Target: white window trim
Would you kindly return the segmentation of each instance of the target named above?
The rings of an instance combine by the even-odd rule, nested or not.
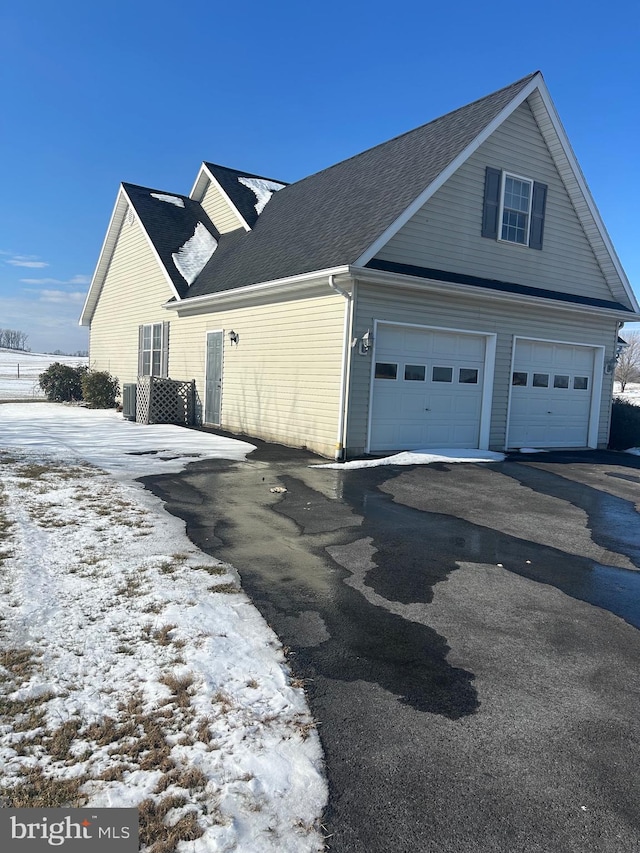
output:
[[[144,330],[150,328],[150,336],[151,346],[149,351],[142,347],[140,357],[140,362],[143,367],[144,364],[144,352],[148,351],[150,355],[149,360],[150,371],[147,375],[142,371],[141,376],[153,376],[162,377],[162,357],[165,345],[164,334],[164,325],[162,321],[157,322],[142,324],[143,330],[142,340],[144,343]],[[160,326],[160,345],[159,350],[153,346],[154,326]],[[160,355],[160,362],[159,371],[157,374],[153,372],[153,355],[154,351],[159,351]]]
[[[497,241],[516,246],[520,246],[528,248],[530,244],[533,194],[534,183],[533,179],[504,170],[502,170],[502,174],[500,194],[500,204],[498,218],[498,230]],[[527,230],[525,242],[521,243],[503,238],[502,234],[503,228],[503,218],[506,181],[507,177],[529,184],[530,188],[527,216]]]

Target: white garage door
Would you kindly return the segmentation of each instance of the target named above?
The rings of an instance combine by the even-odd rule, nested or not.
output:
[[[515,448],[527,446],[538,447],[584,447],[588,445],[588,439],[594,372],[594,347],[558,344],[547,342],[519,340],[516,344],[512,377],[510,414],[508,434],[508,447]]]
[[[485,336],[378,324],[376,337],[371,415],[370,448],[371,452],[436,447],[478,448],[479,441],[485,357]]]

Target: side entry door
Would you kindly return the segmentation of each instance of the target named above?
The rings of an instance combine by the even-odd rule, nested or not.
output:
[[[221,422],[222,371],[223,339],[223,331],[207,332],[206,356],[205,401],[205,423],[219,426]]]

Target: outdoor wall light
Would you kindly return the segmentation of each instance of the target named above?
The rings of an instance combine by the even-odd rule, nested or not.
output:
[[[227,334],[229,334],[229,338],[231,345],[235,344],[237,345],[239,341],[239,334],[233,330],[232,330]]]
[[[367,354],[371,348],[373,344],[373,336],[370,330],[367,330],[360,340],[359,347],[359,354],[363,355]]]

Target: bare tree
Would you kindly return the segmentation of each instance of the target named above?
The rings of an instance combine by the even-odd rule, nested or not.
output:
[[[17,330],[5,329],[0,329],[0,347],[17,350],[24,351],[26,350],[26,343],[29,336],[25,333]]]
[[[631,332],[624,335],[628,345],[623,348],[618,359],[615,371],[615,378],[620,384],[621,393],[625,391],[626,385],[630,382],[640,381],[640,333],[635,332]]]

